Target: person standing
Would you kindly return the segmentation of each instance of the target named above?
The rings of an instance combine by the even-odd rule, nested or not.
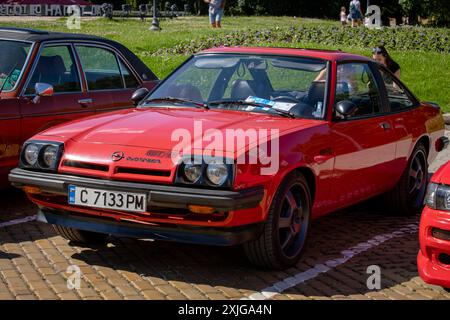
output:
[[[225,4],[226,0],[204,0],[204,2],[209,4],[209,17],[211,25],[214,28],[221,28],[221,21],[223,16]]]
[[[372,54],[373,59],[379,63],[383,65],[389,70],[399,79],[400,79],[400,67],[398,63],[394,61],[388,52],[386,48],[382,45],[381,45],[374,48],[373,49]]]
[[[361,9],[361,5],[359,0],[353,0],[350,2],[349,11],[349,18],[351,21],[351,26],[353,27],[358,26],[360,25],[363,18],[363,15]]]
[[[343,5],[341,8],[340,15],[340,21],[342,26],[346,26],[347,25],[347,21],[348,17],[347,16],[346,9]]]

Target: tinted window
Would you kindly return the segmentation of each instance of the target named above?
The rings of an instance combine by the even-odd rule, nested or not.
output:
[[[397,80],[393,79],[396,78],[384,70],[380,69],[381,74],[386,88],[391,111],[398,111],[410,108],[410,107],[414,106],[414,102],[410,99]]]
[[[76,46],[77,50],[86,78],[89,90],[99,90],[120,89],[124,88],[123,82],[116,56],[113,52],[102,48],[86,46]]]
[[[52,85],[55,93],[70,92],[81,92],[81,87],[76,64],[71,50],[70,46],[53,46],[51,47],[45,47],[42,51],[30,81],[27,87],[26,94],[34,94],[35,83],[46,83]]]
[[[374,76],[367,64],[357,63],[347,63],[338,65],[337,70],[337,84],[335,96],[335,101],[336,103],[343,100],[348,100],[354,103],[358,107],[355,113],[349,118],[369,115],[374,114],[379,112],[381,108],[380,95]],[[336,117],[341,117],[337,113]]]
[[[126,88],[135,88],[139,86],[139,82],[138,81],[133,74],[129,68],[125,65],[121,59],[119,61],[120,65],[120,69],[122,73],[125,83]]]

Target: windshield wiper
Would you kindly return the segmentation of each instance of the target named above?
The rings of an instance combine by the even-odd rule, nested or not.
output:
[[[181,98],[172,97],[168,96],[170,97],[151,98],[144,101],[144,103],[163,102],[183,103],[188,103],[200,108],[209,109],[208,105],[204,103],[195,101],[193,100]]]
[[[274,109],[272,105],[267,104],[254,102],[243,100],[220,100],[216,101],[213,101],[209,102],[209,105],[232,104],[230,105],[244,105],[257,107],[262,108],[269,108],[280,115],[292,118],[296,118],[297,117],[293,114],[291,112],[275,108]]]

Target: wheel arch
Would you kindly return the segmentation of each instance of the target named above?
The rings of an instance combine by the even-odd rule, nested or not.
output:
[[[305,178],[309,187],[311,196],[311,202],[313,205],[316,193],[316,177],[312,169],[308,168],[310,167],[301,166],[294,169],[290,172],[289,173],[293,172],[297,172],[302,174]]]
[[[410,153],[410,157],[413,151],[419,143],[422,143],[424,146],[426,150],[427,154],[427,157],[430,153],[430,145],[431,143],[430,138],[428,135],[424,135],[420,137],[416,142]]]

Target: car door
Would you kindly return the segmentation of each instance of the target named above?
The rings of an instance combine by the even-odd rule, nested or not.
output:
[[[0,101],[0,172],[0,187],[3,187],[7,185],[7,175],[10,169],[16,166],[18,160],[21,141],[21,130],[19,108],[19,101],[15,98],[2,98]]]
[[[419,138],[424,131],[424,124],[428,121],[428,116],[419,108],[420,104],[396,77],[379,65],[378,69],[386,90],[387,100],[389,111],[397,137],[396,157],[397,167],[397,175],[393,177],[398,180],[407,164],[411,152],[411,148],[415,139]]]
[[[87,92],[83,92],[79,68],[74,53],[72,45],[67,43],[53,43],[43,45],[36,59],[20,98],[20,109],[22,117],[23,139],[27,139],[33,135],[43,130],[58,124],[96,113],[88,101],[89,97]],[[45,83],[51,85],[54,90],[53,95],[33,99],[35,96],[35,85],[38,83]]]
[[[131,99],[132,94],[140,84],[136,77],[130,69],[113,49],[92,44],[77,44],[75,47],[82,66],[87,84],[88,91],[96,112],[103,112],[121,109],[133,106]]]
[[[333,120],[330,129],[333,145],[333,152],[335,156],[334,174],[334,182],[332,186],[333,198],[337,200],[336,206],[345,206],[359,201],[387,190],[392,186],[391,175],[395,169],[394,160],[395,162],[396,137],[390,117],[386,112],[382,94],[377,79],[368,63],[352,62],[337,65],[337,80],[335,98],[335,106],[339,101],[348,100],[357,106],[356,112],[349,116],[344,118],[334,110]]]

